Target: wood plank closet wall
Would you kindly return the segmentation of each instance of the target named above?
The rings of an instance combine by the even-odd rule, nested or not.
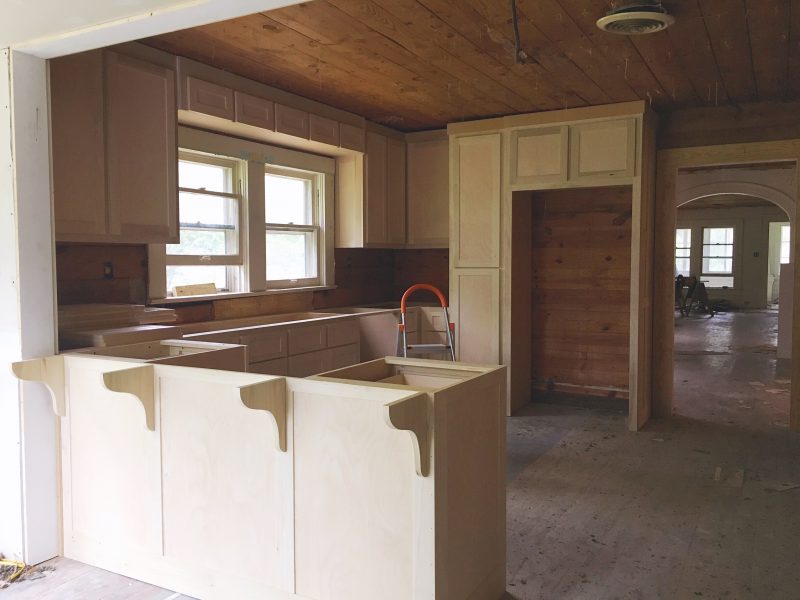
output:
[[[631,190],[627,187],[537,191],[533,196],[531,227],[532,300],[531,304],[532,376],[535,388],[552,388],[591,394],[628,389],[630,297],[631,228]]]

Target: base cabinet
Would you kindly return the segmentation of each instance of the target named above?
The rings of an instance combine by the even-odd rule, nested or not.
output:
[[[60,429],[63,554],[67,557],[201,599],[282,600],[499,600],[505,593],[506,562],[504,369],[394,358],[367,363],[309,380],[141,363],[74,354],[39,358],[13,364],[20,379],[45,383],[50,390]]]

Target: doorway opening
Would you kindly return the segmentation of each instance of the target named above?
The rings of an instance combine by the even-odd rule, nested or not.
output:
[[[674,413],[693,419],[727,425],[766,428],[789,426],[791,367],[789,357],[790,331],[780,335],[780,324],[792,310],[792,277],[789,271],[791,230],[790,217],[783,209],[765,198],[747,194],[715,193],[706,191],[678,206],[675,230],[675,302],[673,371]],[[783,357],[779,351],[779,340],[785,348]]]

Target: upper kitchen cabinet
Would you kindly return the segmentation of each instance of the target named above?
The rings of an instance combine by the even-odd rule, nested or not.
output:
[[[406,145],[402,134],[371,124],[365,135],[365,156],[343,157],[337,160],[336,231],[336,247],[367,247],[404,248],[406,240]]]
[[[53,151],[53,179],[56,240],[61,241],[134,243],[165,243],[178,241],[177,194],[177,165],[175,72],[160,54],[135,50],[130,54],[126,51],[98,50],[52,60],[50,64],[51,112]]]
[[[636,168],[636,119],[627,118],[571,125],[570,130],[570,166],[571,178],[576,180],[596,178],[629,178],[634,176]]]
[[[449,143],[446,131],[441,131],[406,134],[407,149],[406,172],[407,190],[407,246],[413,248],[447,248],[449,241],[449,211],[448,207],[449,189]]]

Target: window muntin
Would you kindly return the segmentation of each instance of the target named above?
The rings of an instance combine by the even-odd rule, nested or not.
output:
[[[179,155],[179,195],[180,243],[166,245],[166,286],[169,295],[173,295],[175,286],[208,283],[213,283],[218,291],[239,291],[243,261],[241,249],[242,197],[239,182],[240,161],[236,159],[182,150]]]
[[[675,256],[675,266],[676,274],[685,276],[689,276],[691,272],[691,238],[692,230],[689,228],[678,228],[676,231]]]
[[[268,287],[297,287],[319,283],[321,254],[320,249],[321,226],[320,219],[322,208],[319,190],[319,175],[311,172],[270,166],[265,169],[264,184],[265,191],[266,277]]]
[[[790,225],[782,225],[780,231],[780,264],[789,264],[791,255],[791,229]]]

